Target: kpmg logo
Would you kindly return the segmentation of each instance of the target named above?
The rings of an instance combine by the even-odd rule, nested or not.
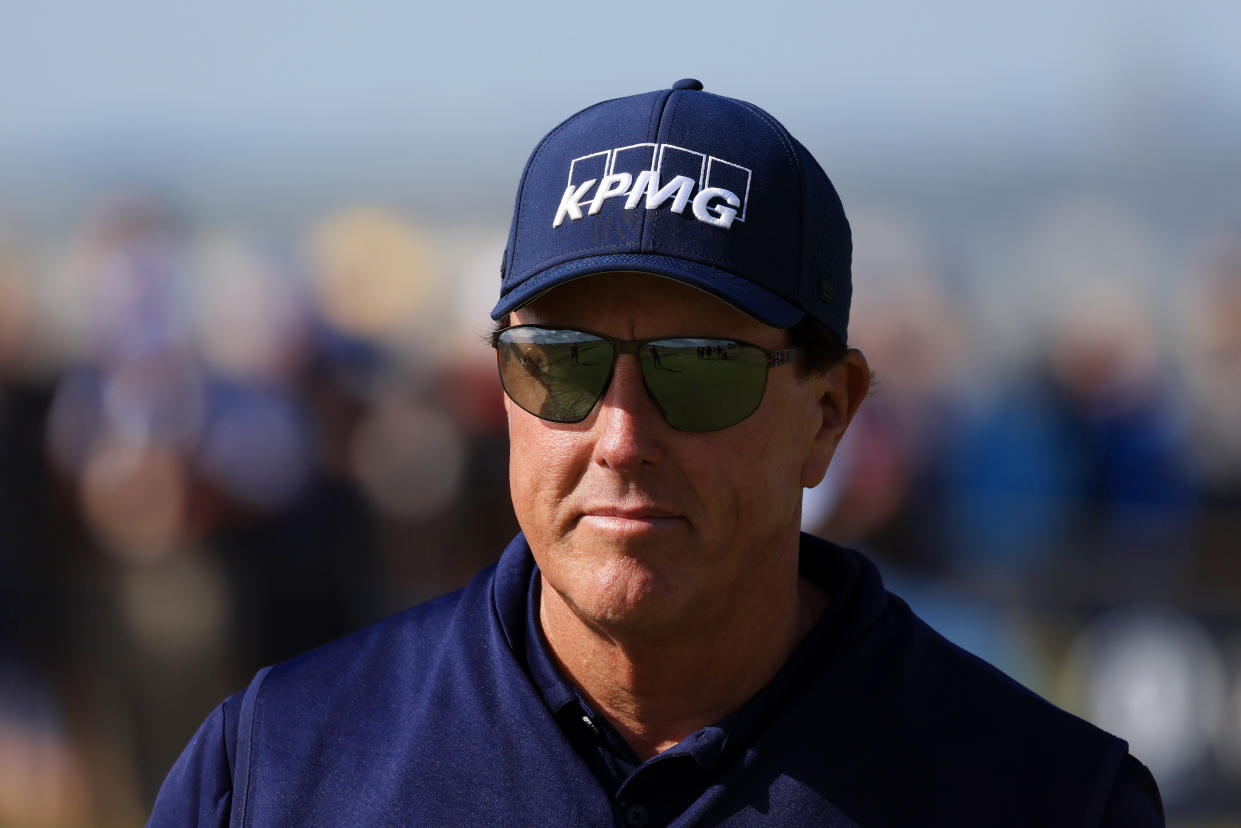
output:
[[[696,220],[728,230],[735,221],[744,221],[752,171],[729,161],[669,144],[642,143],[597,152],[576,158],[570,164],[568,182],[555,216],[553,227],[558,227],[566,220],[575,221],[598,213],[609,199],[625,197],[624,209],[632,210],[641,205],[647,210],[657,209],[669,203],[672,212],[680,214],[689,206]]]

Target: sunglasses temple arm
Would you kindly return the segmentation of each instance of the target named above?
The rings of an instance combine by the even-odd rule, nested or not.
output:
[[[768,367],[776,367],[796,361],[804,356],[805,348],[800,346],[779,350],[771,353],[768,363]]]

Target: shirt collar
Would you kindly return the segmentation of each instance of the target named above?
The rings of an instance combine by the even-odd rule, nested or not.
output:
[[[551,710],[559,715],[566,705],[580,701],[577,689],[566,679],[554,665],[550,651],[541,628],[540,616],[541,576],[536,565],[531,572],[526,589],[525,632],[527,667],[534,682]]]
[[[703,728],[654,760],[689,754],[703,768],[714,768],[727,754],[751,744],[762,732],[768,722],[792,699],[821,664],[862,632],[857,622],[878,617],[885,595],[877,570],[861,555],[809,535],[801,535],[799,573],[826,591],[831,598],[827,608],[770,682],[742,706],[713,725]],[[575,686],[562,675],[554,663],[539,620],[541,577],[536,564],[523,572],[525,583],[520,585],[516,578],[509,581],[509,606],[516,610],[514,598],[522,602],[521,647],[514,647],[547,704],[563,727],[568,719],[578,723],[583,717],[610,732],[608,724],[595,714]],[[516,613],[509,612],[510,623],[517,620]],[[846,611],[852,622],[842,624]]]

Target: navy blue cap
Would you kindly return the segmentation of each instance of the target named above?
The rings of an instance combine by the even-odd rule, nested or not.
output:
[[[638,271],[668,277],[705,290],[769,325],[789,328],[808,314],[846,341],[851,289],[851,232],[840,201],[828,177],[810,153],[772,116],[750,103],[704,92],[700,82],[685,78],[669,89],[605,101],[577,113],[550,132],[533,151],[523,172],[503,264],[500,300],[491,313],[495,320],[563,282],[586,275],[612,271]]]

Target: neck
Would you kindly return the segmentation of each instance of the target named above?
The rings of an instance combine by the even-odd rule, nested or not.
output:
[[[579,617],[568,603],[544,581],[540,605],[540,621],[554,660],[595,708],[607,718],[643,761],[734,711],[771,680],[826,607],[829,597],[812,583],[798,578],[795,571],[778,589],[749,589],[738,602],[727,605],[723,612],[676,627],[675,633],[648,630],[637,632],[602,628]]]

